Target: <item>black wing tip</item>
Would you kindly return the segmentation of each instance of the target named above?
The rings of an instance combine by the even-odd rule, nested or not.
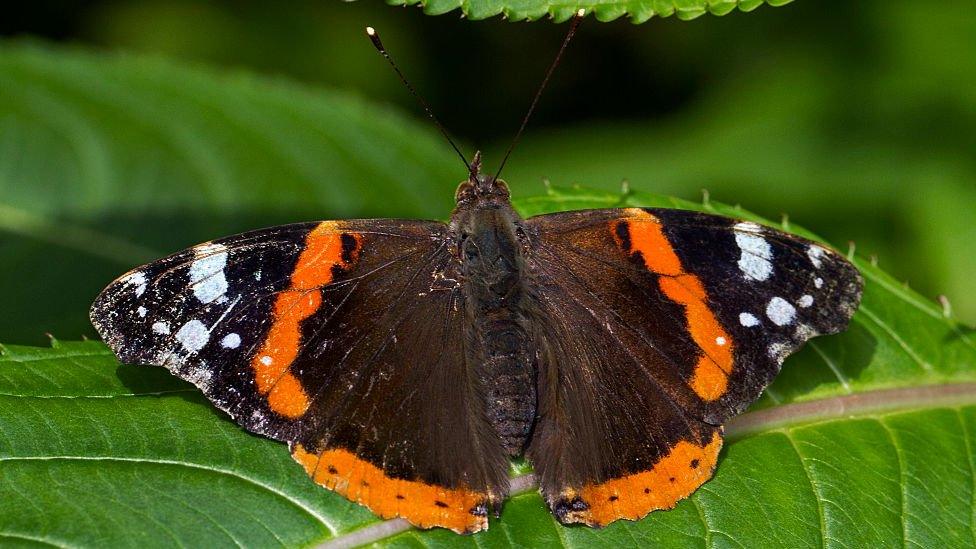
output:
[[[109,307],[107,305],[107,298],[108,288],[105,288],[95,299],[89,309],[88,314],[89,320],[99,336],[103,341],[107,339],[106,335],[109,331],[110,321]]]
[[[837,252],[833,252],[833,258],[840,274],[836,277],[837,282],[835,291],[837,296],[836,308],[837,314],[837,322],[832,322],[820,329],[818,335],[827,335],[840,333],[847,330],[862,301],[864,289],[864,277],[855,263]]]
[[[112,302],[112,294],[113,286],[109,286],[98,295],[89,310],[89,320],[99,338],[112,350],[120,361],[124,363],[130,363],[134,357],[126,356],[121,334],[117,331],[114,315],[115,307]]]

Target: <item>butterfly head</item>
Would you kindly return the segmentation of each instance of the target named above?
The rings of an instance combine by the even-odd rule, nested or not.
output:
[[[456,204],[459,208],[497,207],[503,205],[509,205],[510,194],[507,184],[502,180],[492,176],[481,173],[481,154],[479,150],[475,155],[469,167],[469,177],[459,185],[455,195]]]
[[[451,218],[450,227],[457,240],[456,254],[463,259],[464,274],[470,275],[477,271],[479,280],[503,281],[508,279],[516,262],[517,250],[523,244],[524,236],[520,218],[511,205],[509,189],[503,181],[493,176],[481,174],[481,153],[476,153],[470,168],[469,177],[459,185],[456,194],[456,207]]]

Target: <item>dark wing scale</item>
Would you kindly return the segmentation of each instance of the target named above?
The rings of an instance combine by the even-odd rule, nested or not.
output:
[[[620,518],[636,519],[655,509],[669,508],[710,478],[721,444],[721,424],[754,400],[777,372],[784,357],[810,336],[842,330],[857,305],[861,278],[842,257],[817,247],[817,268],[808,254],[811,242],[755,225],[736,226],[735,220],[682,211],[629,209],[570,212],[533,217],[525,222],[534,244],[529,266],[538,287],[537,340],[540,344],[540,412],[528,453],[539,474],[544,496],[561,521],[603,525]],[[747,327],[740,322],[739,314],[752,310],[759,324]],[[792,299],[790,307],[765,308],[775,298]],[[806,295],[821,307],[801,307],[797,301]],[[764,280],[742,279],[746,272]],[[743,246],[749,253],[740,267]]]
[[[201,388],[209,398],[247,429],[290,443],[293,454],[315,480],[386,517],[401,516],[420,526],[442,526],[465,532],[487,528],[486,505],[505,494],[507,461],[497,441],[491,436],[478,390],[465,363],[455,262],[444,244],[447,226],[436,222],[367,220],[300,224],[273,228],[210,242],[134,270],[107,287],[92,306],[91,319],[99,332],[124,362],[162,365]],[[457,418],[470,417],[472,425],[458,425]]]

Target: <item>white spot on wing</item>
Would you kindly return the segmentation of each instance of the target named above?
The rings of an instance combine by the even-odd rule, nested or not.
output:
[[[791,324],[795,318],[796,310],[789,302],[780,297],[773,297],[767,305],[766,313],[770,320],[775,324],[779,326],[783,326]]]
[[[209,340],[209,330],[202,322],[196,319],[192,319],[186,323],[176,332],[175,337],[187,351],[194,352],[198,351],[204,347]]]
[[[197,299],[203,303],[210,303],[224,296],[228,288],[228,284],[224,272],[228,255],[225,246],[211,243],[199,246],[195,250],[196,260],[190,265],[189,272],[190,283]]]
[[[773,269],[771,261],[772,257],[772,249],[768,242],[760,235],[761,229],[756,223],[742,222],[734,225],[736,243],[740,249],[741,253],[738,265],[744,276],[749,279],[760,281],[768,279]]]
[[[734,227],[735,230],[743,232],[747,232],[755,234],[762,234],[762,227],[756,223],[750,222],[738,222]]]
[[[139,271],[131,273],[123,279],[126,284],[135,286],[135,293],[136,297],[140,297],[145,291],[147,287],[147,280],[145,274]]]
[[[183,377],[188,381],[199,387],[205,391],[209,391],[211,387],[212,372],[207,367],[205,363],[200,367],[187,370],[182,373]]]
[[[240,336],[236,333],[230,333],[225,336],[221,341],[221,345],[225,348],[232,349],[239,347],[241,340]]]
[[[768,348],[768,353],[769,357],[781,363],[788,356],[789,352],[789,348],[786,344],[780,343],[771,343]]]
[[[725,338],[720,336],[715,339],[716,344],[720,346],[724,346],[726,344],[726,340]]]
[[[814,300],[812,296],[808,294],[800,297],[798,301],[798,305],[803,308],[809,307],[813,304]]]
[[[759,325],[759,319],[750,313],[746,312],[742,312],[739,316],[739,320],[741,325],[745,327],[753,327]]]
[[[811,262],[815,268],[820,268],[822,265],[822,260],[824,253],[824,249],[817,245],[814,244],[809,246],[807,250],[807,254]]]
[[[812,327],[808,325],[803,324],[799,324],[796,329],[794,334],[794,338],[798,340],[804,341],[821,334]]]
[[[822,278],[818,277],[814,279],[814,283],[815,287],[819,289],[823,287],[824,282]]]
[[[143,306],[139,306],[137,309],[137,313],[140,318],[144,318],[147,314],[147,309]]]
[[[151,326],[151,330],[155,333],[163,335],[168,335],[170,332],[170,328],[168,323],[164,322],[156,322]]]
[[[273,363],[273,359],[269,356],[263,356],[260,360],[262,364],[263,364],[267,366],[272,364]]]

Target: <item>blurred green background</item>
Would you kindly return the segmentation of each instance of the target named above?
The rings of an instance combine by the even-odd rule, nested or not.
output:
[[[380,215],[446,217],[452,204],[450,191],[465,174],[448,145],[438,141],[414,102],[362,34],[365,24],[376,27],[400,65],[465,149],[484,148],[489,168],[497,163],[565,33],[565,25],[462,20],[457,13],[430,18],[415,8],[390,7],[374,1],[212,2],[154,1],[40,2],[7,9],[0,23],[0,216],[0,341],[39,344],[47,331],[67,340],[94,333],[85,321],[86,305],[109,280],[141,260],[232,231],[300,219]],[[947,295],[957,316],[970,323],[976,322],[976,4],[970,0],[934,4],[905,0],[829,3],[800,0],[786,6],[686,21],[658,18],[637,27],[626,21],[584,22],[504,175],[517,196],[542,193],[542,180],[616,190],[625,179],[635,189],[695,199],[707,188],[713,200],[738,204],[774,220],[784,214],[842,248],[855,240],[859,254],[877,257],[881,266],[930,298]],[[97,188],[100,181],[70,182],[72,158],[46,157],[30,116],[58,115],[52,106],[32,104],[38,92],[23,86],[50,64],[52,74],[69,66],[94,105],[101,87],[115,84],[88,70],[102,65],[99,58],[61,61],[42,52],[78,51],[132,52],[233,76],[245,97],[253,73],[300,95],[277,94],[282,105],[338,98],[354,112],[333,128],[321,109],[303,119],[349,148],[361,166],[338,173],[329,166],[344,166],[326,146],[320,156],[295,152],[321,135],[289,136],[296,145],[278,161],[312,182],[287,192],[277,187],[265,199],[222,201],[202,192],[170,191],[182,174],[167,172],[165,152],[148,171],[143,164],[125,173],[153,192],[133,192],[133,207],[122,182],[76,195],[77,184]],[[243,160],[241,189],[289,177],[260,163],[263,139],[234,136],[221,146]],[[129,154],[153,154],[153,144],[125,121],[88,112],[89,124],[122,137]],[[199,84],[161,70],[133,96],[146,97],[163,83],[181,92]],[[395,152],[375,145],[375,132],[422,136]],[[206,115],[246,110],[254,103],[198,106]],[[173,111],[162,98],[143,102],[164,124]],[[402,176],[404,196],[387,195],[378,181]],[[264,126],[288,123],[270,109]],[[58,173],[52,187],[41,184],[44,172]],[[115,90],[112,104],[125,104],[126,93]],[[203,150],[199,164],[220,164]],[[97,250],[85,250],[85,241],[101,239]],[[38,90],[58,92],[50,78]],[[213,115],[212,126],[232,123]],[[235,180],[216,166],[219,178]]]

